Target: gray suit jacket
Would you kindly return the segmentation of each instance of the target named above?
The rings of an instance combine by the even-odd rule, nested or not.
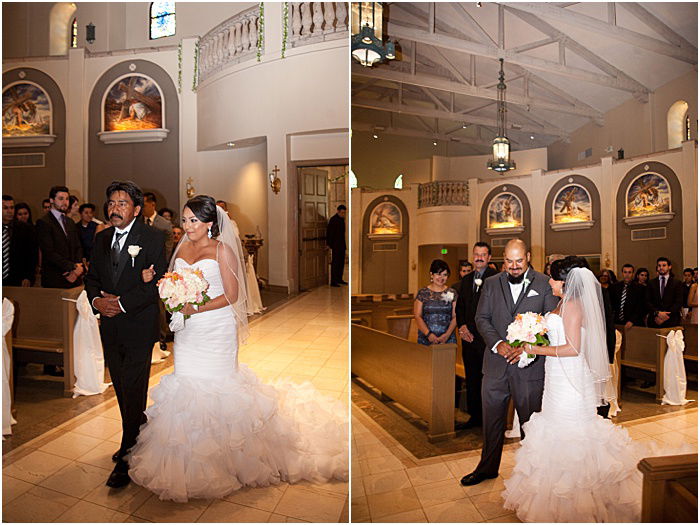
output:
[[[506,341],[507,328],[518,313],[533,312],[544,314],[555,308],[559,300],[553,293],[548,283],[549,277],[529,268],[526,276],[530,281],[529,286],[524,286],[516,303],[514,305],[506,271],[485,279],[475,318],[478,330],[485,342],[486,348],[484,355],[483,368],[483,374],[502,378],[510,367],[518,373],[518,377],[524,380],[536,380],[544,378],[544,357],[539,356],[528,366],[522,369],[517,369],[517,364],[509,365],[502,356],[491,351],[494,345],[501,340]],[[528,296],[533,289],[538,295]]]
[[[172,223],[160,215],[156,214],[155,218],[151,226],[163,232],[165,239],[165,253],[166,261],[170,262],[170,258],[172,254],[173,246],[173,240]],[[145,216],[142,220],[146,221]]]

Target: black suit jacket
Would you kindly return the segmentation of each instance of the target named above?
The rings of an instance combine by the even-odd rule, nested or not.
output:
[[[646,311],[646,291],[634,281],[628,285],[622,324],[626,323],[630,321],[637,326],[644,326],[644,315]],[[619,316],[622,293],[624,286],[624,281],[618,281],[606,289],[609,291],[613,312],[613,319],[614,323],[620,324]]]
[[[35,227],[29,224],[14,220],[9,224],[10,232],[10,247],[9,270],[8,278],[4,280],[3,284],[10,286],[21,286],[23,280],[28,279],[32,285],[35,281],[36,267],[38,260],[38,245],[36,237]]]
[[[345,219],[336,214],[330,218],[327,226],[326,243],[333,250],[346,250],[345,231]]]
[[[66,234],[53,213],[49,212],[37,220],[36,229],[37,236],[42,255],[42,266],[41,271],[42,287],[63,288],[71,288],[82,284],[80,278],[71,284],[62,274],[73,270],[75,264],[82,261],[83,254],[78,230],[73,220],[69,218],[66,222]]]
[[[121,304],[125,312],[110,318],[103,317],[99,326],[104,346],[112,346],[119,343],[144,342],[151,345],[159,338],[159,296],[156,284],[166,271],[163,232],[148,226],[136,219],[121,250],[116,279],[114,279],[111,257],[111,246],[114,233],[114,227],[107,228],[97,235],[88,273],[85,282],[85,288],[91,305],[95,298],[100,297],[102,291],[119,296]],[[156,274],[151,282],[143,283],[142,270],[148,268],[153,263]],[[142,249],[133,260],[128,251],[128,246],[138,246]]]
[[[476,340],[483,341],[477,329],[475,317],[479,300],[484,285],[483,281],[478,291],[474,291],[474,282],[477,272],[475,271],[463,277],[456,287],[458,294],[456,309],[457,326],[466,325],[468,329],[474,336]],[[482,277],[482,281],[498,273],[491,268],[487,267]]]
[[[658,276],[649,281],[646,291],[646,303],[649,327],[667,327],[680,325],[680,311],[683,306],[683,283],[670,276],[667,280],[663,297],[661,297],[660,290],[660,282]],[[671,312],[669,320],[658,326],[654,321],[654,314],[659,311]]]

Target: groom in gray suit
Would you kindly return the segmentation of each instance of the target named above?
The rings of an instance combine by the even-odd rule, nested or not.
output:
[[[474,471],[461,479],[461,484],[467,486],[477,484],[484,480],[497,477],[504,443],[508,403],[512,395],[521,426],[521,434],[524,438],[521,425],[528,421],[533,412],[540,411],[544,384],[544,358],[539,356],[527,367],[518,369],[517,362],[523,350],[509,346],[506,340],[507,327],[519,313],[532,312],[544,314],[555,308],[559,299],[553,295],[547,276],[529,268],[530,254],[524,241],[512,238],[503,250],[506,271],[485,280],[475,318],[477,328],[486,344],[483,363],[482,404],[484,441],[480,462]]]

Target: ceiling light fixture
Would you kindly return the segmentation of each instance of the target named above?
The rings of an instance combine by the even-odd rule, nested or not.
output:
[[[497,86],[498,91],[497,112],[497,118],[498,134],[493,143],[492,148],[493,152],[492,157],[487,163],[487,168],[499,172],[505,172],[516,168],[515,162],[510,159],[510,143],[505,134],[506,126],[506,115],[507,111],[506,104],[506,87],[503,66],[504,61],[501,57],[500,62],[499,82]]]
[[[370,67],[376,63],[395,59],[395,44],[389,40],[384,47],[382,40],[382,2],[352,2],[352,28],[351,49],[352,57],[366,67]]]

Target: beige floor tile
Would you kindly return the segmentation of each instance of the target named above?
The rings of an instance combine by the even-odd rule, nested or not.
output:
[[[139,486],[132,482],[125,487],[117,489],[110,488],[104,484],[100,484],[86,495],[83,499],[90,502],[115,510],[129,514],[131,514],[139,508],[153,494],[149,491]]]
[[[107,439],[122,428],[121,421],[110,418],[98,416],[93,418],[72,430],[74,432],[101,439]]]
[[[365,494],[368,495],[380,494],[380,493],[396,491],[405,488],[410,487],[411,483],[405,471],[400,470],[398,471],[394,471],[371,475],[364,478]]]
[[[8,503],[3,506],[2,518],[4,522],[40,522],[51,522],[57,518],[78,502],[77,499],[40,487],[34,487],[34,488]]]
[[[480,456],[472,456],[474,457],[463,458],[445,462],[445,463],[455,478],[459,480],[464,476],[474,471],[480,460]]]
[[[106,469],[111,471],[114,466],[112,459],[112,455],[120,448],[113,443],[108,441],[103,441],[85,454],[76,459],[77,462],[85,463]]]
[[[370,519],[369,507],[367,502],[367,498],[363,495],[357,495],[353,494],[351,505],[351,522],[365,521],[369,521]]]
[[[464,492],[458,481],[452,478],[444,481],[416,486],[415,490],[419,500],[424,508],[435,505],[464,498]]]
[[[513,510],[503,509],[503,500],[501,491],[495,491],[477,495],[471,497],[472,502],[485,519],[492,519],[510,514],[513,514]]]
[[[2,501],[3,505],[8,503],[30,490],[35,486],[31,483],[10,477],[6,475],[2,475]]]
[[[351,491],[352,497],[360,497],[366,495],[364,485],[364,478],[361,476],[353,476],[351,484]]]
[[[82,498],[98,486],[104,484],[107,480],[111,471],[106,469],[83,463],[73,462],[40,482],[39,485],[77,498]]]
[[[357,445],[357,458],[361,460],[369,460],[375,458],[386,456],[393,456],[390,450],[382,444],[371,444],[369,445]]]
[[[370,511],[371,518],[375,520],[381,517],[407,511],[419,509],[420,503],[414,490],[411,486],[400,490],[367,496],[367,499]]]
[[[185,503],[179,503],[171,501],[162,501],[154,494],[151,495],[133,514],[134,516],[154,522],[195,522],[204,512],[211,502],[210,500],[190,500]]]
[[[376,522],[399,523],[410,523],[427,522],[427,519],[423,510],[417,509],[396,514],[385,516],[377,519]]]
[[[518,515],[514,514],[509,514],[492,519],[486,521],[496,523],[522,523],[520,519],[516,516]]]
[[[336,522],[339,518],[345,502],[346,497],[335,495],[325,495],[315,492],[304,487],[290,486],[285,492],[274,511],[276,513],[308,521],[317,522]]]
[[[308,523],[308,522],[279,514],[271,513],[267,523]]]
[[[667,432],[655,435],[654,438],[661,441],[666,444],[672,447],[679,447],[689,442],[690,440],[689,436],[688,436],[683,433],[675,431]]]
[[[247,523],[256,523],[267,522],[270,516],[270,512],[225,501],[218,500],[212,503],[197,520],[199,522]]]
[[[467,523],[480,522],[484,519],[469,498],[465,498],[428,507],[423,509],[427,517],[429,522],[436,523],[454,523],[452,522]]]
[[[121,431],[117,432],[106,440],[109,441],[118,445],[122,444],[121,443],[122,432]]]
[[[369,469],[369,474],[377,474],[399,470],[403,470],[406,468],[399,459],[392,455],[390,456],[384,456],[367,460],[367,465]]]
[[[279,502],[288,486],[286,483],[276,486],[253,488],[246,488],[235,491],[224,497],[224,500],[234,503],[250,507],[269,512],[273,511]]]
[[[100,416],[121,421],[121,414],[118,405],[115,405],[115,406],[100,414]]]
[[[54,522],[69,523],[75,523],[79,522],[86,523],[123,523],[130,515],[120,512],[85,501],[79,501],[78,503],[59,516]]]
[[[97,438],[73,432],[66,432],[55,439],[42,446],[39,450],[69,459],[73,460],[87,453],[101,443],[103,438]]]
[[[424,484],[432,483],[445,480],[452,479],[453,476],[449,468],[442,462],[433,464],[421,466],[407,469],[407,473],[414,487]]]
[[[504,478],[500,476],[493,479],[488,479],[476,485],[465,487],[463,489],[466,495],[471,497],[477,495],[504,489]]]
[[[70,463],[69,459],[37,450],[20,459],[3,469],[3,473],[12,477],[28,482],[37,484]]]
[[[668,432],[668,428],[655,422],[648,422],[644,423],[641,423],[632,427],[637,429],[637,430],[641,431],[650,436],[654,436],[663,433]]]
[[[349,492],[349,483],[345,481],[334,480],[323,483],[318,483],[307,481],[303,481],[296,484],[295,485],[326,495],[347,496]]]

